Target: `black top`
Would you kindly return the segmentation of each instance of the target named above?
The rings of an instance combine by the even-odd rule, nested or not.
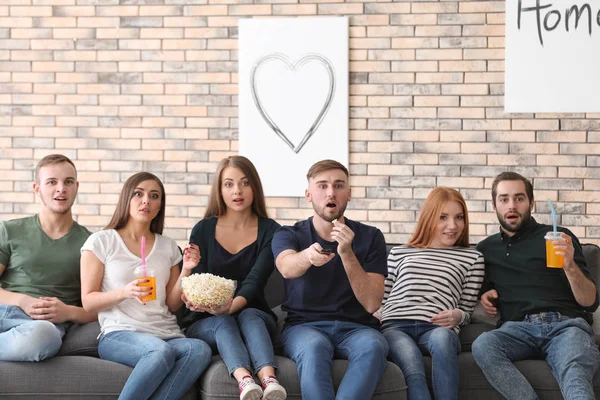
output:
[[[218,275],[236,281],[237,285],[235,294],[237,295],[243,282],[254,265],[258,254],[258,246],[256,241],[255,241],[244,248],[237,253],[233,254],[226,250],[215,238],[214,241],[214,247],[215,249],[213,262],[215,266],[215,272],[218,272]],[[252,307],[249,302],[248,307]]]
[[[281,227],[274,236],[272,246],[275,259],[282,251],[290,249],[299,252],[318,242],[323,248],[334,249],[336,255],[332,260],[320,267],[311,267],[300,277],[293,279],[284,279],[286,297],[281,309],[287,311],[286,326],[308,322],[341,320],[353,322],[375,327],[379,327],[379,321],[364,309],[355,296],[340,257],[337,253],[337,242],[326,241],[319,237],[314,228],[311,217],[292,226]],[[345,223],[355,234],[352,244],[352,250],[363,269],[369,273],[378,273],[387,277],[387,253],[384,237],[379,229],[345,218]]]
[[[539,224],[532,218],[520,231],[509,237],[502,232],[491,236],[480,242],[476,248],[484,255],[486,274],[481,293],[491,289],[496,289],[498,293],[498,307],[501,319],[499,325],[507,321],[522,321],[527,314],[555,311],[570,317],[581,317],[591,324],[593,312],[597,309],[599,302],[598,291],[594,304],[589,307],[582,307],[576,301],[563,268],[546,268],[545,234],[553,229],[552,226]],[[593,282],[587,267],[580,243],[576,237],[567,229],[559,227],[558,230],[572,236],[574,249],[574,261],[586,277]]]
[[[264,288],[271,274],[274,270],[274,260],[271,248],[271,241],[274,233],[280,225],[272,219],[258,217],[258,235],[257,240],[233,256],[220,246],[215,238],[217,216],[201,220],[194,226],[190,238],[190,242],[199,246],[201,257],[200,263],[193,269],[191,273],[209,273],[238,281],[235,295],[244,297],[248,303],[247,308],[253,307],[268,313],[276,319],[265,300]],[[184,312],[179,322],[184,329],[197,320],[212,316],[208,313],[194,312],[184,307]],[[226,254],[220,252],[219,247]],[[235,269],[236,264],[240,269]]]

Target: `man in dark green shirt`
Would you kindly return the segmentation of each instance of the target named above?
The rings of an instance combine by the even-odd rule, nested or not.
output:
[[[492,185],[492,203],[501,226],[499,233],[491,236],[479,243],[477,248],[485,257],[486,276],[482,290],[481,302],[487,314],[495,318],[500,310],[499,328],[483,334],[477,338],[472,347],[473,356],[492,386],[506,398],[518,400],[537,399],[537,395],[525,377],[518,370],[512,362],[525,359],[542,358],[548,362],[560,387],[565,399],[594,399],[592,380],[600,364],[600,356],[591,325],[593,312],[597,309],[599,302],[597,289],[587,269],[581,246],[577,238],[567,229],[559,228],[561,239],[554,242],[557,254],[565,255],[562,268],[547,268],[546,263],[546,245],[544,237],[554,227],[537,223],[531,216],[534,204],[533,187],[529,180],[516,173],[506,172],[497,176]]]
[[[60,349],[68,322],[85,323],[96,319],[98,315],[82,310],[80,296],[80,248],[91,233],[72,219],[71,207],[76,197],[78,185],[76,169],[71,160],[62,155],[48,155],[37,164],[34,190],[41,202],[41,209],[38,215],[0,223],[0,361],[39,361],[53,356]]]

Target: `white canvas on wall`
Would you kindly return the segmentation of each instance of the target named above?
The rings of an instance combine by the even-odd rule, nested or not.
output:
[[[293,18],[241,19],[239,25],[239,152],[250,159],[258,169],[266,196],[303,196],[307,186],[306,173],[311,165],[322,159],[335,159],[348,167],[348,17],[311,17],[307,18]]]
[[[600,112],[600,0],[506,0],[506,35],[505,112]]]

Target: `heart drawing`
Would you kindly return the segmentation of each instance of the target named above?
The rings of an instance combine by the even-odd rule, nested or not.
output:
[[[335,90],[335,80],[333,67],[327,58],[319,54],[308,54],[293,63],[285,54],[279,53],[271,53],[257,60],[253,65],[251,72],[250,79],[251,91],[254,102],[259,112],[265,121],[277,136],[283,140],[295,153],[298,153],[313,135],[316,131],[330,108]],[[329,85],[326,98],[318,114],[308,130],[299,143],[295,145],[273,120],[265,108],[258,95],[256,75],[262,65],[270,61],[274,61],[281,62],[291,71],[295,73],[303,66],[309,62],[316,61],[324,67],[329,77]]]

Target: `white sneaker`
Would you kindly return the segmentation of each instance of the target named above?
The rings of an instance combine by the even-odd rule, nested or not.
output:
[[[240,400],[259,400],[262,398],[263,392],[261,388],[254,380],[251,376],[244,376],[238,385],[240,392]]]
[[[279,383],[275,376],[270,376],[262,380],[263,400],[285,400],[287,397],[287,393],[285,389]]]

